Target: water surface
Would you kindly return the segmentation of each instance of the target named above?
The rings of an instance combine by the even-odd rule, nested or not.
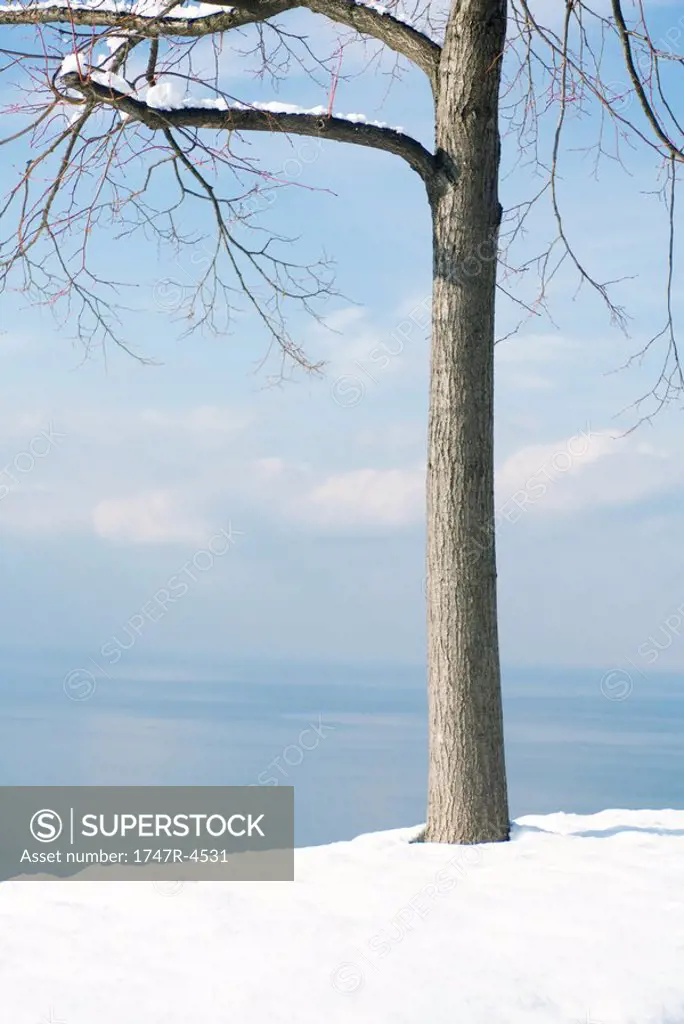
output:
[[[423,821],[426,779],[426,704],[423,669],[407,667],[244,662],[223,665],[130,663],[109,678],[93,667],[97,688],[87,699],[69,699],[63,687],[64,676],[85,659],[53,654],[7,654],[0,661],[0,784],[153,785],[294,784],[298,846],[350,838],[362,832],[414,824]],[[684,678],[659,674],[635,677],[628,697],[609,700],[600,689],[603,671],[508,670],[504,674],[507,756],[512,816],[561,810],[589,812],[609,807],[684,807]],[[72,696],[82,697],[87,688],[74,686]]]

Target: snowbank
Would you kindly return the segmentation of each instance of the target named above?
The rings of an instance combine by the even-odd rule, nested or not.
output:
[[[408,844],[416,828],[366,835],[353,841],[297,851],[296,883],[159,883],[6,883],[0,886],[0,999],[3,1019],[14,1024],[234,1024],[573,1024],[684,1024],[684,811],[607,811],[592,816],[556,815],[520,818],[511,843],[466,848]]]

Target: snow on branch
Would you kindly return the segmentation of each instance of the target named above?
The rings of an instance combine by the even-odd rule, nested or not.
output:
[[[165,93],[156,94],[152,89],[152,104],[117,89],[107,73],[95,71],[87,79],[71,69],[60,77],[60,85],[79,93],[87,101],[115,106],[120,112],[156,130],[167,131],[172,128],[190,128],[232,131],[252,131],[303,135],[350,143],[386,151],[402,157],[427,183],[432,183],[437,173],[435,157],[416,140],[400,131],[382,124],[368,122],[360,113],[347,116],[328,115],[322,107],[305,110],[286,104],[271,103],[247,105],[230,103],[221,97],[213,99],[177,100]]]
[[[123,0],[84,0],[61,8],[51,0],[32,0],[28,3],[13,2],[0,5],[0,14],[12,13],[16,14],[23,13],[29,20],[33,13],[43,13],[47,11],[101,12],[119,15],[133,14],[148,17],[154,17],[162,13],[168,4],[161,0]],[[180,4],[165,15],[172,18],[190,19],[216,13],[220,10],[226,12],[234,10],[233,6],[199,3]]]
[[[305,8],[380,41],[418,66],[425,72],[434,88],[441,50],[437,43],[378,4],[350,0],[244,0],[239,7],[230,7],[219,3],[205,2],[185,6],[179,5],[163,13],[163,0],[145,0],[141,3],[125,3],[120,0],[82,0],[62,6],[43,0],[26,4],[14,3],[0,5],[0,24],[15,25],[67,24],[82,26],[118,28],[148,38],[171,36],[197,37],[222,32],[249,24],[262,22],[292,10]]]
[[[268,5],[268,13],[263,12],[263,18],[257,18],[250,12],[232,7],[202,4],[174,8],[163,17],[137,12],[134,5],[121,3],[116,0],[97,0],[92,3],[76,3],[69,6],[63,6],[48,2],[25,4],[0,5],[0,25],[38,25],[59,24],[120,29],[145,38],[176,37],[199,37],[222,32],[274,16],[289,8],[282,0]]]

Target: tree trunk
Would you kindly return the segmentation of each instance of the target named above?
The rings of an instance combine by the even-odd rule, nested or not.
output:
[[[429,725],[430,737],[427,841],[465,843],[506,840],[510,834],[505,771],[497,623],[493,477],[493,375],[496,256],[501,209],[498,199],[499,152],[498,105],[500,62],[505,40],[506,0],[454,0],[440,67],[436,135],[438,158],[451,169],[448,182],[430,196],[434,235],[434,279],[427,496],[427,565]]]

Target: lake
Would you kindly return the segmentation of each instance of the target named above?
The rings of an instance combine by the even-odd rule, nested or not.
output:
[[[88,658],[43,652],[6,652],[0,663],[0,785],[201,785],[290,784],[295,786],[297,846],[347,839],[364,832],[416,824],[423,821],[426,783],[426,704],[423,668],[385,665],[326,665],[235,661],[222,664],[136,661],[109,678],[92,665],[92,676],[78,674]],[[512,816],[561,810],[585,813],[611,807],[658,808],[684,806],[684,677],[654,673],[601,684],[605,670],[505,669],[504,674],[507,758]]]

